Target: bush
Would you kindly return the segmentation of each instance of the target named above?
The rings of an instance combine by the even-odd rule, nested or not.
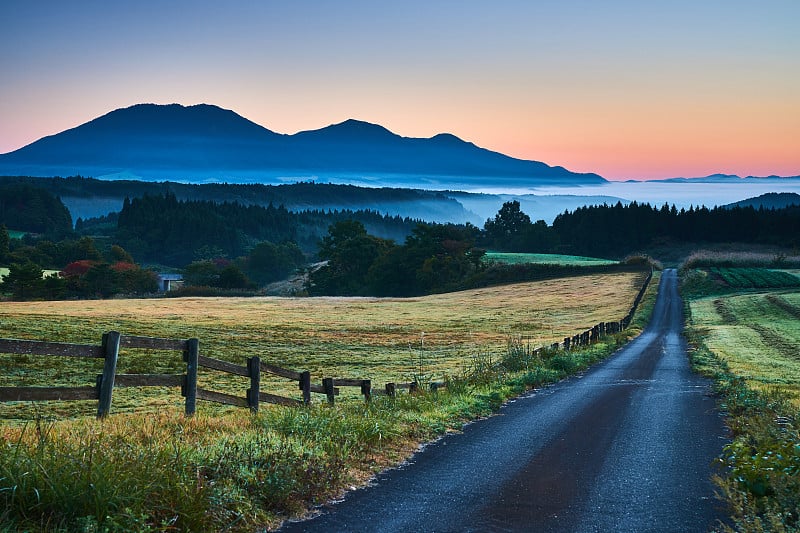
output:
[[[663,270],[663,266],[661,262],[646,254],[633,254],[625,257],[621,262],[621,264],[632,266],[638,266],[652,268],[655,270]]]

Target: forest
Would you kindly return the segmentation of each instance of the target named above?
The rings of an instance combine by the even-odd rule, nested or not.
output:
[[[57,197],[45,189],[26,183],[5,183],[0,190],[0,265],[10,268],[1,289],[15,298],[107,297],[116,294],[142,295],[154,291],[155,271],[181,272],[188,286],[254,291],[316,261],[326,263],[309,271],[305,292],[315,295],[355,295],[406,296],[448,291],[488,284],[561,274],[548,268],[492,265],[483,260],[486,250],[516,252],[561,253],[613,258],[667,243],[757,243],[793,248],[800,246],[800,206],[770,209],[748,207],[679,209],[665,204],[661,208],[639,203],[589,206],[559,215],[551,225],[530,219],[517,201],[509,201],[480,228],[471,224],[438,224],[365,210],[316,210],[291,211],[282,205],[246,205],[239,202],[179,199],[171,192],[124,199],[121,212],[76,222],[74,229],[69,212]],[[41,278],[42,268],[62,272],[53,279]],[[11,239],[8,229],[25,235]]]

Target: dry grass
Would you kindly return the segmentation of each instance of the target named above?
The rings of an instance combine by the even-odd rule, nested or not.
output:
[[[4,303],[0,315],[0,337],[97,343],[104,331],[117,330],[125,334],[201,339],[201,354],[242,364],[246,357],[259,356],[264,361],[295,370],[310,370],[315,383],[323,377],[368,378],[380,386],[387,381],[408,381],[421,372],[437,379],[460,372],[477,353],[498,355],[505,352],[509,338],[522,337],[534,345],[546,345],[583,330],[599,322],[619,319],[626,313],[645,274],[615,273],[591,275],[503,286],[409,299],[347,298],[206,298]],[[93,380],[98,362],[69,361],[41,366],[40,359],[31,357],[21,362],[8,355],[0,355],[0,367],[10,369],[0,374],[0,384],[41,384],[84,385]],[[119,372],[182,372],[179,353],[122,351]],[[122,389],[115,393],[114,412],[134,409],[144,404],[161,407],[181,404],[179,394],[158,389]],[[245,379],[201,370],[200,385],[243,395],[247,384]],[[263,376],[262,390],[298,397],[296,384]],[[14,416],[25,417],[30,407],[16,406]],[[0,416],[9,416],[8,408],[0,405]],[[24,371],[33,365],[38,372]]]

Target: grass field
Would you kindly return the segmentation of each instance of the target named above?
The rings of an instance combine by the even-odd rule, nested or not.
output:
[[[593,266],[617,264],[620,262],[613,260],[603,259],[569,255],[549,254],[521,253],[491,252],[486,253],[485,260],[508,264],[524,264],[528,263],[541,264],[552,264],[570,266]]]
[[[733,528],[729,531],[797,531],[800,520],[800,429],[800,289],[756,290],[752,288],[733,289],[729,285],[727,294],[718,294],[719,288],[695,280],[691,289],[695,295],[707,289],[711,295],[690,298],[687,335],[693,347],[691,357],[694,368],[716,379],[716,391],[732,437],[719,458],[722,475],[716,477],[718,493],[728,506]],[[732,276],[731,283],[751,288],[756,280],[741,276]]]
[[[692,322],[695,326],[706,329],[705,342],[709,349],[723,360],[734,374],[742,376],[751,387],[758,390],[779,390],[787,394],[800,409],[800,292],[775,291],[758,293],[705,298],[690,303]]]
[[[715,278],[720,280],[730,288],[741,289],[755,288],[759,289],[772,288],[800,287],[800,278],[786,271],[762,268],[735,268],[713,267],[708,269],[709,273]]]
[[[435,379],[459,374],[478,355],[496,357],[506,351],[509,339],[521,339],[534,346],[548,345],[603,321],[620,319],[627,311],[645,274],[615,273],[582,276],[405,299],[349,298],[201,298],[40,302],[5,302],[0,313],[0,337],[87,343],[99,343],[102,332],[117,330],[125,334],[177,338],[199,337],[201,354],[242,364],[246,357],[258,356],[266,362],[295,370],[309,370],[315,383],[323,377],[371,378],[378,387],[389,381],[411,381],[416,373]],[[92,360],[45,361],[40,358],[0,355],[0,385],[84,385],[92,383],[102,364]],[[184,366],[179,353],[122,350],[118,369],[119,373],[181,373]],[[121,389],[115,393],[114,413],[140,407],[141,402],[156,408],[173,404],[178,411],[181,399],[177,391],[166,395],[159,389]],[[247,382],[243,378],[201,370],[200,386],[242,394]],[[284,379],[262,376],[262,390],[298,397],[297,387]],[[42,409],[28,404],[0,405],[0,417],[28,418]],[[51,407],[60,415],[92,414],[94,405],[67,402]]]

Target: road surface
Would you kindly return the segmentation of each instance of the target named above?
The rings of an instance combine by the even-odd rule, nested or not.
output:
[[[324,507],[315,519],[284,524],[284,532],[407,531],[466,532],[470,531],[601,532],[706,532],[722,515],[711,483],[712,463],[726,441],[723,422],[709,393],[709,381],[690,373],[682,331],[682,306],[677,290],[677,277],[674,269],[663,272],[652,320],[648,328],[625,348],[583,374],[526,395],[504,406],[498,415],[466,426],[463,433],[447,436],[419,452],[408,465],[380,474],[372,486],[349,493],[343,502]]]

